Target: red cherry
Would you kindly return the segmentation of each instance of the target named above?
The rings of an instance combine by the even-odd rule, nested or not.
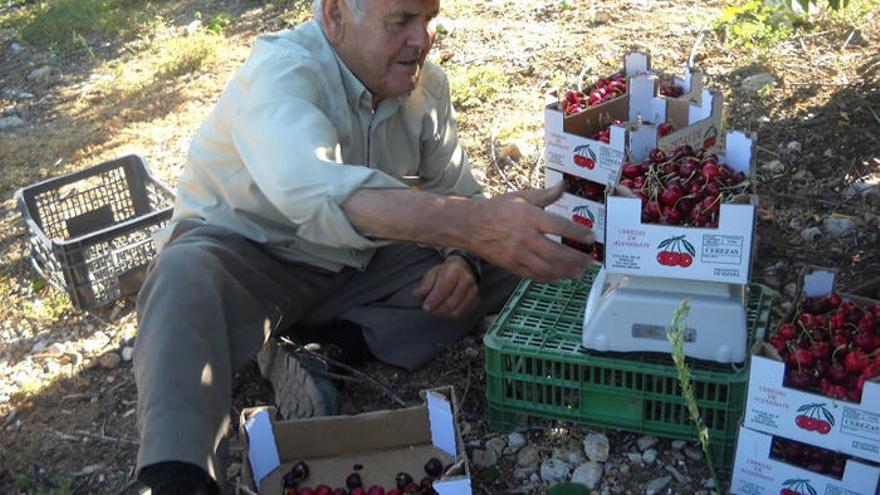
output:
[[[314,491],[316,495],[332,495],[333,490],[332,489],[332,488],[327,485],[323,484],[321,484],[316,487]]]
[[[373,485],[375,486],[371,486],[367,492],[367,495],[386,495],[384,488],[378,485]]]
[[[686,253],[681,253],[680,256],[679,262],[679,266],[686,268],[690,266],[693,262],[693,258],[690,254]]]
[[[658,253],[656,258],[658,263],[661,265],[667,266],[669,264],[669,260],[668,256],[670,253],[666,251],[662,251]]]
[[[670,123],[661,123],[657,129],[657,133],[658,137],[663,137],[670,134],[676,130]]]
[[[869,364],[869,357],[862,351],[851,351],[844,359],[844,365],[849,372],[858,373],[864,370]]]
[[[622,176],[626,178],[633,179],[638,176],[642,174],[642,169],[640,165],[632,163],[624,163],[621,168],[621,172]]]
[[[815,419],[817,418],[808,417],[804,420],[805,425],[805,429],[809,431],[814,431],[817,429],[819,420]]]
[[[796,331],[793,325],[789,323],[785,323],[779,326],[778,333],[785,341],[790,341],[796,337]]]
[[[796,425],[800,428],[806,430],[808,430],[807,424],[807,420],[810,419],[805,415],[800,415],[796,416],[795,421]]]
[[[299,490],[297,494],[298,495],[315,495],[315,490],[309,487],[305,487],[300,489]]]
[[[701,169],[700,174],[703,179],[708,182],[714,179],[719,176],[721,172],[718,167],[715,163],[706,163],[705,160]]]
[[[676,252],[669,252],[667,257],[667,261],[669,266],[678,266],[679,263],[681,258],[681,254]]]

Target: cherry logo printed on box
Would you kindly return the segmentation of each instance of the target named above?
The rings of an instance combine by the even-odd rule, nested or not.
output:
[[[810,484],[809,480],[803,479],[788,479],[782,483],[783,488],[780,491],[780,495],[818,495],[817,490]]]
[[[595,216],[589,208],[589,207],[585,205],[574,207],[573,211],[572,220],[577,223],[584,225],[589,228],[592,228],[595,222]]]
[[[802,413],[795,417],[795,423],[800,428],[809,431],[815,431],[823,435],[828,434],[831,430],[835,423],[834,417],[826,407],[824,403],[809,403],[798,408],[797,412]]]
[[[595,153],[589,145],[580,145],[574,148],[574,153],[573,160],[576,166],[587,168],[591,170],[594,169],[597,158]]]
[[[666,266],[687,268],[692,265],[696,252],[694,246],[685,239],[686,235],[682,235],[666,239],[659,244],[657,249],[661,251],[657,254],[657,260],[659,264]]]

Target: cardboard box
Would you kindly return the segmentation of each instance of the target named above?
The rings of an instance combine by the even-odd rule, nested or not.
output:
[[[880,468],[851,459],[846,462],[842,479],[815,473],[803,468],[771,458],[772,436],[741,426],[739,433],[730,492],[736,495],[775,495],[779,494],[810,495],[875,495],[880,477]]]
[[[644,138],[637,143],[644,148],[644,153],[655,147],[673,147],[679,144],[688,144],[694,147],[711,147],[717,144],[717,139],[721,123],[723,102],[720,93],[709,90],[701,90],[700,102],[656,96],[657,76],[650,74],[641,74],[630,79],[629,91],[626,95],[568,117],[564,116],[555,103],[545,107],[545,131],[544,142],[546,167],[604,184],[615,180],[627,151],[639,155],[643,150],[632,150],[625,126],[612,125],[610,143],[605,143],[591,138],[616,120],[626,123],[639,123],[637,127]],[[669,121],[677,130],[657,140],[656,125],[642,124],[646,122],[657,124]]]
[[[785,364],[765,345],[760,345],[752,355],[747,400],[744,415],[744,425],[755,430],[818,446],[880,463],[880,384],[873,382],[865,382],[859,404],[834,399],[820,394],[783,386]],[[827,430],[811,431],[798,426],[798,416],[807,416],[827,423]]]
[[[748,284],[753,251],[754,217],[757,206],[757,195],[753,193],[741,204],[726,203],[720,206],[719,223],[718,228],[702,228],[641,223],[641,199],[622,196],[616,192],[607,198],[605,229],[606,254],[605,267],[611,273],[740,284]],[[727,163],[736,171],[741,171],[753,178],[754,137],[740,132],[729,132],[726,138],[726,153],[718,156],[719,163]],[[658,262],[658,253],[670,250],[685,253],[692,259],[689,266],[667,266]],[[643,157],[635,156],[637,161]]]
[[[299,485],[314,487],[322,483],[334,488],[345,487],[345,478],[354,471],[355,463],[364,466],[359,472],[365,489],[377,483],[387,489],[394,487],[396,473],[407,472],[418,482],[426,475],[423,468],[426,461],[432,457],[438,457],[446,467],[452,465],[433,486],[440,495],[471,495],[469,468],[457,421],[457,407],[452,387],[445,387],[423,391],[425,402],[421,405],[402,409],[378,411],[351,416],[334,416],[286,421],[275,421],[275,409],[270,407],[245,409],[241,414],[242,435],[246,442],[243,458],[243,479],[247,487],[261,494],[282,495],[282,478],[294,463],[304,460],[309,465],[310,477]]]
[[[564,192],[560,199],[545,208],[548,211],[565,217],[583,224],[592,229],[597,243],[604,244],[605,223],[605,204]],[[548,169],[545,174],[545,187],[552,187],[563,180],[563,173]],[[557,236],[549,236],[557,241],[561,239]]]

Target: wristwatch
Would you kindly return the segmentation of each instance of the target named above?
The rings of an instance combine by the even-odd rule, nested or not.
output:
[[[458,256],[465,260],[469,266],[474,276],[476,283],[479,284],[482,279],[482,260],[464,249],[455,249],[448,253],[446,257],[453,256]]]

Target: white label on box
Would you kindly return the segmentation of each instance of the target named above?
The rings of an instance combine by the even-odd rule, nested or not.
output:
[[[743,260],[743,255],[744,241],[743,236],[720,235],[714,234],[704,234],[701,255],[701,261],[705,263],[740,265]]]
[[[440,495],[471,495],[472,491],[469,478],[464,478],[462,479],[450,480],[437,482],[433,484],[434,490]]]
[[[248,457],[256,486],[258,491],[263,479],[281,465],[274,434],[268,412],[263,410],[251,416],[245,426],[249,442]]]

